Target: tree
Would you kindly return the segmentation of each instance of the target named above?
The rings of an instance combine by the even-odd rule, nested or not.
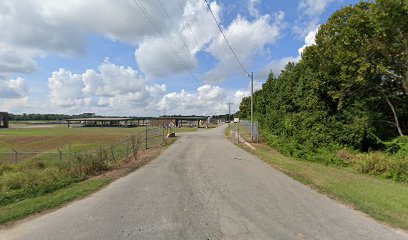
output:
[[[306,48],[298,64],[289,63],[278,77],[271,73],[260,91],[255,94],[255,115],[263,134],[269,143],[293,155],[306,156],[304,152],[325,148],[337,148],[345,146],[366,151],[380,146],[378,139],[387,140],[408,133],[408,93],[407,89],[408,47],[408,0],[378,0],[374,2],[361,2],[353,6],[347,6],[334,13],[325,24],[321,25],[316,37],[316,44]],[[250,98],[243,98],[240,107],[240,117],[247,117],[250,113]]]

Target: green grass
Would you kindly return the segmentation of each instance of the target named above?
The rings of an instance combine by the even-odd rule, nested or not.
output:
[[[87,135],[90,133],[102,133],[108,135],[115,135],[127,133],[134,131],[139,131],[144,129],[143,127],[135,128],[83,128],[79,127],[75,128],[69,128],[64,125],[58,125],[55,127],[33,128],[15,129],[11,128],[9,129],[5,129],[0,131],[0,135],[6,135],[29,136],[61,136],[72,135],[73,133],[81,135]]]
[[[123,137],[142,129],[93,129],[71,129],[59,132],[48,129],[40,129],[41,134],[45,132],[60,135],[69,134],[65,140],[82,140],[87,139],[86,143],[76,143],[69,146],[77,150],[82,148],[87,149],[92,147],[92,151],[74,155],[69,155],[61,161],[55,155],[39,154],[34,157],[15,164],[9,163],[0,164],[0,224],[22,218],[33,213],[41,212],[46,209],[53,208],[71,200],[82,197],[98,189],[111,180],[85,180],[110,170],[119,169],[125,164],[131,164],[129,156],[133,156],[144,147],[143,138],[136,137],[127,139]],[[37,136],[23,136],[19,135],[14,137],[25,143],[35,140]],[[47,146],[49,135],[44,138],[39,138],[36,143]],[[175,141],[175,138],[167,140],[167,145],[156,145],[162,150]],[[101,145],[101,140],[109,142],[109,148],[95,148]],[[152,148],[152,141],[157,139],[159,143],[163,143],[160,136],[148,141]],[[116,138],[122,141],[116,141],[114,146],[112,143]],[[153,149],[153,154],[161,152]],[[135,161],[134,164],[141,164]]]
[[[13,129],[8,129],[0,130],[0,152],[8,152],[12,149],[19,151],[41,152],[46,151],[56,151],[56,149],[60,149],[66,151],[70,149],[72,151],[79,151],[92,149],[101,145],[105,145],[117,142],[127,136],[138,134],[144,131],[144,127],[136,128],[69,128],[62,126],[56,126],[58,127]]]
[[[349,169],[333,166],[329,166],[319,163],[302,161],[289,158],[282,155],[265,145],[261,144],[255,144],[256,150],[251,150],[243,146],[244,149],[252,153],[282,172],[303,183],[310,186],[318,191],[344,203],[350,205],[354,208],[366,213],[375,219],[403,229],[408,230],[408,184],[404,183],[399,183],[379,177],[356,173]],[[229,128],[226,133],[228,137]]]
[[[32,198],[26,199],[22,201],[4,206],[0,206],[0,224],[21,219],[31,214],[38,213],[48,209],[56,208],[66,203],[75,199],[82,198],[100,189],[104,186],[108,184],[111,180],[104,178],[99,179],[89,180],[77,183],[76,183],[68,187],[54,192],[49,194]]]

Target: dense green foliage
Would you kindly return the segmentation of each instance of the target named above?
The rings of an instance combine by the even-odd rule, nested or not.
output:
[[[109,183],[111,179],[103,178],[99,178],[95,179],[91,179],[73,184],[48,194],[32,197],[21,201],[15,202],[11,204],[5,205],[0,206],[0,224],[2,224],[15,220],[21,219],[31,214],[36,213],[42,212],[42,211],[60,206],[72,200],[87,196],[91,193],[96,191]]]
[[[259,123],[265,140],[271,145],[286,154],[307,160],[343,165],[350,164],[335,153],[341,149],[346,148],[358,151],[389,150],[386,164],[389,169],[400,169],[390,177],[405,180],[407,176],[407,139],[401,135],[408,134],[408,2],[404,0],[378,0],[373,2],[362,2],[353,6],[348,6],[334,13],[325,24],[321,25],[316,36],[316,44],[305,49],[298,64],[289,63],[277,78],[271,73],[260,91],[256,92],[254,99],[256,119]],[[240,109],[241,116],[247,114],[249,109],[248,99],[243,99]],[[377,174],[371,171],[372,167],[361,169],[361,172]],[[372,162],[366,159],[367,166],[372,166]],[[388,172],[385,167],[380,172]]]

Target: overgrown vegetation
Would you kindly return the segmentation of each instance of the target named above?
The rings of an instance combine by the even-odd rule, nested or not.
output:
[[[11,221],[20,219],[25,217],[31,214],[38,213],[42,211],[60,206],[72,200],[87,196],[87,195],[98,190],[109,183],[111,179],[104,178],[92,179],[72,184],[66,188],[60,189],[51,193],[26,199],[21,201],[6,205],[0,205],[0,225]]]
[[[266,142],[283,153],[303,160],[321,162],[326,164],[355,167],[361,173],[379,175],[399,181],[408,181],[408,138],[405,136],[408,132],[408,2],[404,0],[379,0],[371,2],[361,2],[353,6],[348,6],[334,13],[325,24],[321,25],[316,36],[316,44],[306,48],[302,54],[301,60],[297,63],[289,63],[278,77],[271,73],[262,88],[255,93],[255,114]],[[249,98],[244,98],[240,107],[240,116],[247,119],[249,111]]]
[[[114,169],[133,158],[137,159],[138,153],[142,147],[142,135],[134,135],[119,143],[106,147],[101,147],[94,151],[81,152],[74,155],[70,158],[67,158],[62,161],[55,159],[51,160],[43,160],[36,158],[28,160],[18,164],[0,164],[0,206],[18,202],[28,198],[39,196],[50,193],[86,179],[90,177],[98,175],[103,172]]]

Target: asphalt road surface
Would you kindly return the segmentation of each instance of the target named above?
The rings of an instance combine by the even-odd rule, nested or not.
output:
[[[296,240],[306,239],[373,240],[377,239],[388,240],[408,239],[407,235],[371,220],[363,215],[316,192],[275,170],[265,163],[235,146],[226,140],[224,134],[225,125],[219,128],[185,134],[163,154],[146,166],[114,182],[104,189],[83,200],[78,201],[58,210],[18,224],[12,228],[0,231],[0,239],[126,239],[285,239]]]

